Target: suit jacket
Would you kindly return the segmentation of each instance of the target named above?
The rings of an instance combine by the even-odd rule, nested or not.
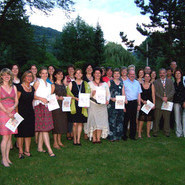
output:
[[[159,109],[161,109],[162,104],[163,102],[162,98],[164,97],[164,91],[166,94],[166,96],[169,102],[170,100],[171,102],[173,101],[173,97],[175,92],[173,81],[170,79],[168,79],[166,78],[165,88],[164,88],[162,83],[161,80],[162,79],[158,79],[154,81],[155,93],[155,107]]]

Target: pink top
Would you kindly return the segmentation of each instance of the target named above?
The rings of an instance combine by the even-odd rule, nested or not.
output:
[[[10,94],[6,91],[2,88],[4,87],[0,87],[0,101],[1,103],[6,109],[11,107],[14,106],[15,102],[15,98],[16,94],[15,93],[14,86],[12,86],[12,90],[11,90]],[[18,133],[17,130],[14,132],[13,132],[6,127],[5,125],[10,118],[7,114],[8,113],[6,113],[0,109],[0,135],[7,135],[16,134]],[[12,112],[14,114],[16,113],[14,109]]]

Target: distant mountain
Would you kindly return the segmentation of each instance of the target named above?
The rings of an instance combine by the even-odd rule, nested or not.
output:
[[[58,38],[61,32],[58,31],[51,28],[48,28],[40,26],[32,25],[34,36],[35,41],[41,46],[45,46],[47,51],[51,52],[53,49],[53,44],[55,43],[57,36]]]

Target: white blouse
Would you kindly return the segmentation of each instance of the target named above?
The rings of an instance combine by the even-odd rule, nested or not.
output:
[[[45,98],[47,99],[50,94],[51,96],[51,83],[50,85],[47,81],[46,83],[43,79],[38,79],[39,83],[38,89],[35,91],[35,95],[39,97]],[[40,103],[44,105],[45,105],[42,101],[38,100],[35,100],[34,102],[34,106],[36,106],[40,104]]]

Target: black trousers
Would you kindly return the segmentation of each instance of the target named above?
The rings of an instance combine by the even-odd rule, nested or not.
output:
[[[130,132],[129,137],[132,139],[134,139],[136,135],[136,121],[137,107],[138,105],[137,100],[132,100],[134,101],[128,101],[128,104],[125,104],[126,111],[124,119],[123,130],[123,138],[127,138],[128,123],[130,120]]]

